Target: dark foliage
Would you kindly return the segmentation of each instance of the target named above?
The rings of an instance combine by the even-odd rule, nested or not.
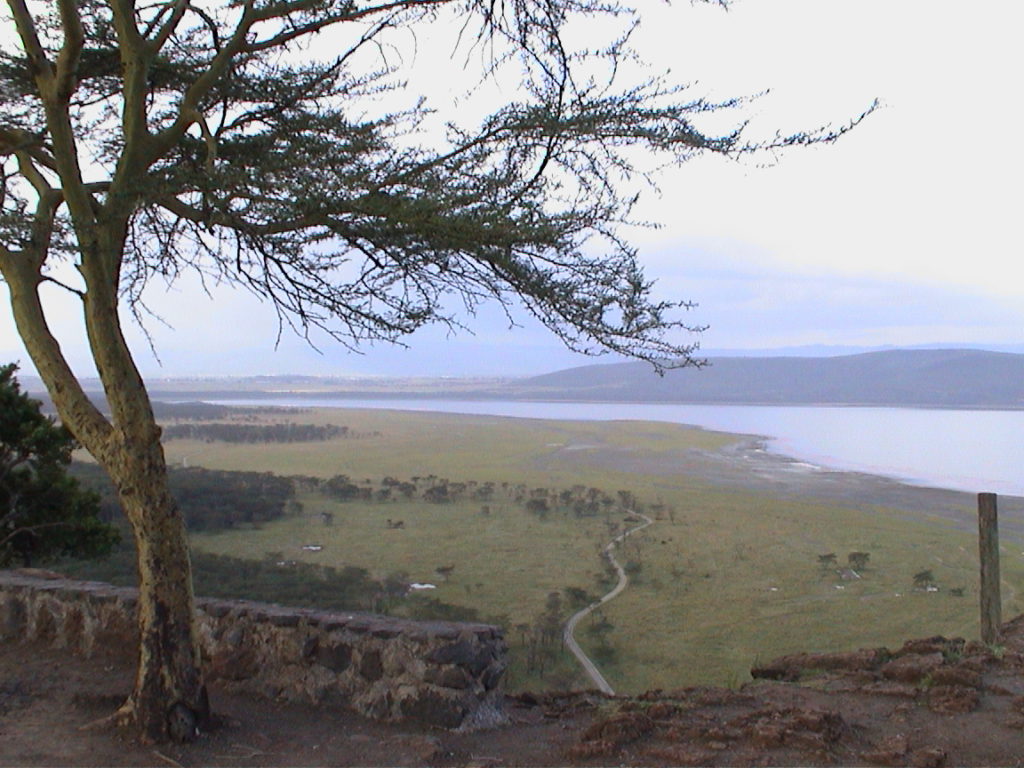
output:
[[[254,406],[222,405],[200,401],[174,402],[153,401],[154,414],[159,421],[173,420],[180,421],[210,421],[218,419],[253,419],[259,416],[279,416],[283,414],[295,414],[306,413],[310,409],[287,406]]]
[[[153,402],[153,409],[155,417],[161,421],[170,419],[181,420],[206,420],[221,419],[246,412],[248,409],[195,401],[195,402],[172,403],[166,402]]]
[[[187,439],[236,443],[283,443],[325,441],[345,437],[349,431],[347,426],[302,424],[287,422],[272,424],[207,423],[193,424],[179,424],[163,427],[163,439]]]
[[[40,403],[23,393],[15,377],[16,365],[0,366],[0,566],[18,562],[28,565],[46,558],[60,556],[95,556],[108,552],[118,538],[116,530],[99,519],[99,499],[96,494],[81,488],[77,480],[66,474],[76,442],[67,431],[41,412]]]
[[[169,476],[170,488],[191,531],[209,531],[229,528],[242,524],[259,524],[281,517],[295,496],[291,479],[269,473],[220,471],[202,468],[170,469]],[[106,474],[98,465],[76,462],[72,467],[72,473],[100,495],[101,518],[108,521],[121,520],[122,516],[113,486]]]
[[[229,599],[248,599],[299,607],[308,607],[326,610],[357,610],[397,614],[423,620],[478,621],[480,617],[477,610],[414,594],[407,594],[407,583],[390,580],[379,581],[372,578],[365,569],[352,566],[335,568],[269,557],[263,560],[250,560],[194,551],[192,559],[196,593],[200,596]],[[59,564],[61,571],[74,578],[91,579],[123,586],[133,586],[138,583],[134,549],[126,542],[106,558],[95,560],[68,560]]]
[[[352,483],[349,477],[344,475],[337,475],[321,483],[320,488],[323,493],[338,501],[367,500],[372,499],[372,488],[362,487]]]

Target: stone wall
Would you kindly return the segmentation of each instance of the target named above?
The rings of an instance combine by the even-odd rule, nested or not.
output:
[[[264,603],[199,598],[197,605],[202,647],[209,681],[266,697],[341,705],[370,717],[387,720],[413,720],[443,727],[479,727],[501,722],[501,680],[507,664],[507,647],[500,628],[481,624],[411,621],[367,614],[290,608]],[[101,651],[134,654],[137,647],[135,622],[136,590],[99,583],[42,577],[22,571],[0,571],[0,640],[42,643],[88,656]]]

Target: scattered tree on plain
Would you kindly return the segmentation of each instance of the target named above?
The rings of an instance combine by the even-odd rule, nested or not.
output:
[[[870,553],[856,551],[848,553],[847,561],[850,568],[856,571],[860,571],[867,567],[866,566],[870,559]]]
[[[694,348],[673,334],[689,327],[674,313],[688,304],[655,300],[633,249],[616,233],[634,201],[640,149],[678,163],[704,151],[732,155],[757,149],[736,131],[706,135],[695,121],[708,112],[740,106],[742,99],[711,103],[659,79],[620,84],[616,75],[633,71],[628,31],[634,13],[612,0],[464,0],[155,0],[146,4],[125,0],[7,0],[17,40],[0,52],[0,266],[17,328],[63,422],[112,478],[133,531],[140,576],[140,658],[134,690],[115,717],[154,738],[191,738],[209,709],[201,669],[185,526],[168,489],[166,464],[151,403],[123,333],[123,313],[142,317],[146,285],[194,270],[206,280],[243,286],[273,306],[281,324],[307,337],[317,330],[349,347],[372,341],[394,341],[431,322],[460,326],[452,306],[473,310],[485,300],[521,305],[572,348],[586,352],[612,351],[664,366],[690,363]],[[509,101],[474,125],[450,123],[442,139],[420,130],[432,113],[422,101],[382,114],[380,97],[401,90],[390,47],[438,29],[458,29],[484,68],[483,85],[516,70],[521,78]],[[50,328],[40,288],[55,285],[82,308],[89,344],[109,408],[107,416],[90,403]],[[570,31],[599,17],[622,23],[618,39],[574,46]],[[832,140],[848,127],[772,139],[763,148]],[[319,33],[331,34],[330,53],[318,60],[304,46]]]
[[[930,569],[925,569],[918,572],[913,575],[913,582],[915,589],[925,590],[931,587],[935,587],[935,577],[933,573]]]

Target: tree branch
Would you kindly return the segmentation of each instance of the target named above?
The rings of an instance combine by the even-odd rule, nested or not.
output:
[[[0,155],[9,155],[22,151],[26,152],[36,161],[45,167],[53,171],[57,170],[56,160],[46,149],[44,142],[40,137],[22,129],[10,129],[0,128]]]
[[[40,197],[44,196],[52,191],[52,187],[39,170],[27,152],[23,151],[17,151],[15,155],[20,173],[32,186]]]
[[[57,58],[55,92],[57,98],[65,102],[69,101],[77,86],[77,74],[80,57],[84,44],[84,32],[78,7],[75,0],[58,0],[62,26],[64,33],[64,42]]]
[[[424,8],[451,3],[454,0],[396,0],[392,2],[357,10],[354,8],[338,13],[328,15],[314,21],[286,30],[266,39],[248,44],[241,50],[247,53],[277,48],[300,37],[318,32],[325,28],[338,23],[361,20],[372,16],[420,7]],[[283,10],[267,18],[281,18],[297,10],[293,8]],[[281,7],[306,5],[309,3],[284,3]]]
[[[19,534],[26,533],[33,533],[38,530],[42,530],[57,527],[70,527],[71,523],[64,521],[56,521],[52,522],[20,527],[10,531],[6,537],[0,540],[0,547],[5,545]],[[0,520],[0,522],[7,522],[10,517],[12,519],[17,516],[12,513]]]
[[[258,15],[253,10],[253,0],[245,0],[243,12],[231,37],[215,55],[205,71],[196,78],[188,88],[180,101],[178,118],[169,126],[152,138],[145,162],[146,168],[162,156],[177,143],[193,123],[198,109],[198,104],[230,67],[234,58],[244,47],[246,38],[252,25],[258,20]]]
[[[38,269],[39,259],[12,258],[16,255],[7,252],[0,259],[0,273],[8,285],[12,309],[18,331],[60,415],[62,421],[88,450],[100,460],[109,460],[114,433],[110,424],[88,398],[66,360],[56,339],[49,328],[38,292],[38,286],[43,281]]]
[[[27,7],[25,0],[8,0],[8,5],[13,15],[17,30],[30,65],[32,75],[36,78],[42,78],[48,82],[52,81],[54,74],[54,66],[49,60],[38,36],[35,21]]]
[[[172,8],[171,16],[164,24],[150,42],[150,48],[152,52],[159,52],[173,34],[183,18],[190,5],[189,0],[174,0],[164,6]],[[147,38],[163,14],[165,10],[161,10],[151,26],[143,34]]]
[[[149,68],[151,57],[150,48],[136,26],[134,3],[130,0],[114,0],[110,3],[123,71],[123,91],[122,122],[125,145],[117,175],[134,177],[148,169],[148,163],[139,164],[149,135],[147,121],[147,103]]]

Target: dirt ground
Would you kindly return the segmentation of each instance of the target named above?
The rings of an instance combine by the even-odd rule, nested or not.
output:
[[[228,695],[214,688],[210,693],[217,720],[191,745],[142,745],[128,734],[89,725],[109,714],[130,690],[131,661],[109,657],[79,658],[27,644],[0,644],[0,765],[19,766],[505,766],[604,765],[671,766],[873,765],[936,768],[943,766],[1024,766],[1024,617],[1005,624],[1003,645],[994,652],[981,644],[938,638],[913,641],[892,652],[876,649],[837,654],[802,654],[781,658],[755,670],[756,680],[738,690],[706,688],[651,692],[639,697],[607,697],[593,692],[518,696],[507,700],[508,725],[469,733],[373,722],[342,710]]]

